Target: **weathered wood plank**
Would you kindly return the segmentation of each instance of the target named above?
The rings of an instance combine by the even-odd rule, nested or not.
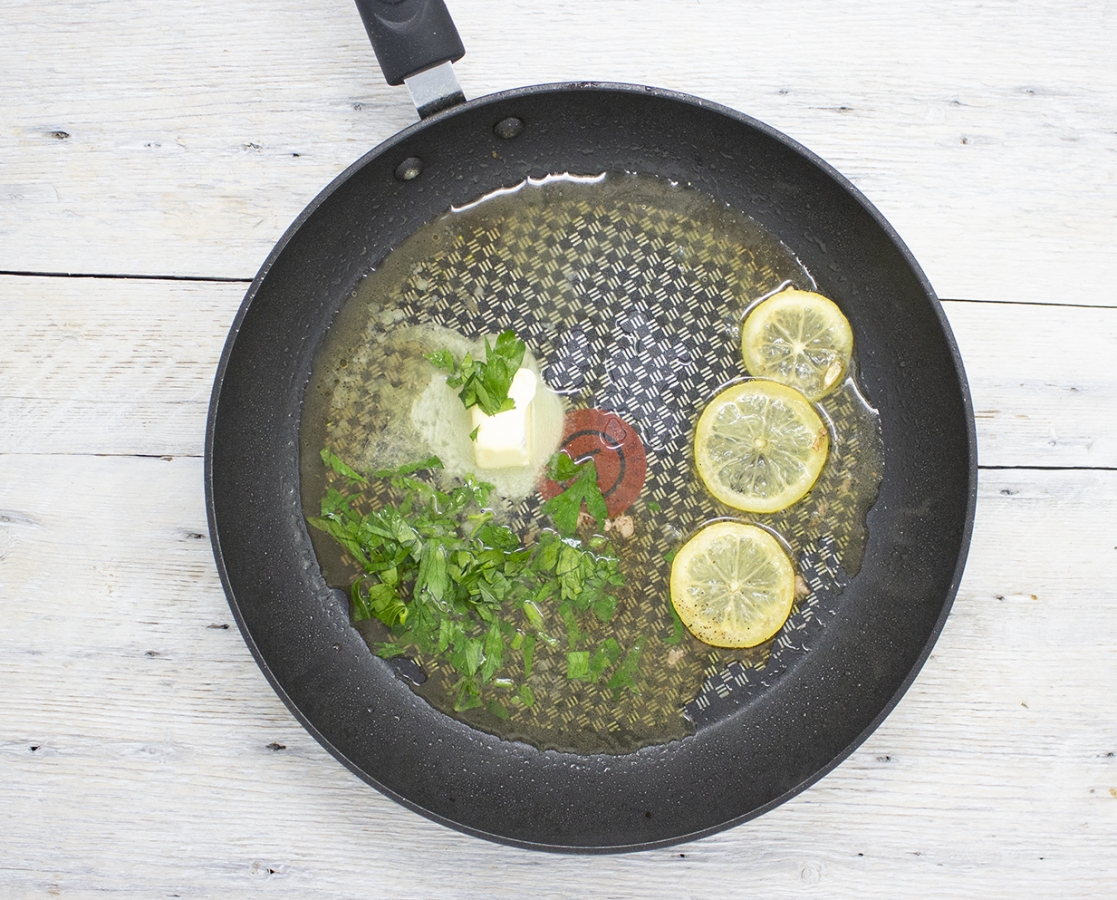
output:
[[[773,124],[831,161],[876,203],[908,242],[942,296],[966,299],[1115,303],[1111,276],[1117,230],[1117,71],[1111,61],[1112,7],[1098,2],[985,3],[969,0],[935,4],[758,0],[682,4],[664,0],[598,2],[510,3],[458,0],[452,5],[469,52],[458,68],[470,96],[527,83],[595,78],[657,84],[717,100]],[[383,85],[352,3],[245,0],[238,3],[38,3],[8,0],[0,45],[5,89],[0,95],[0,270],[250,277],[296,213],[347,164],[415,118],[404,92]]]
[[[1117,842],[1117,737],[1105,713],[1117,685],[1117,655],[1110,637],[1117,628],[1117,474],[1110,472],[983,472],[972,553],[958,600],[928,664],[898,708],[854,755],[807,793],[754,822],[684,847],[617,858],[559,858],[496,847],[434,825],[382,797],[344,770],[305,734],[267,686],[237,632],[231,621],[207,547],[199,460],[0,455],[0,684],[0,753],[7,828],[0,842],[0,885],[12,895],[225,897],[265,889],[272,896],[337,898],[359,895],[452,897],[591,896],[706,896],[747,879],[749,892],[767,896],[894,897],[896,883],[917,886],[920,896],[1103,896],[1117,873],[1117,860],[1100,850]]]
[[[437,826],[383,798],[335,762],[298,725],[257,670],[225,604],[208,546],[199,460],[213,369],[246,284],[0,277],[0,810],[0,897],[227,896],[636,897],[934,897],[1109,896],[1117,869],[1117,735],[1109,712],[1117,682],[1117,471],[1113,350],[1117,343],[1117,72],[1111,50],[1117,7],[1097,0],[947,0],[934,4],[807,0],[600,0],[449,1],[470,54],[457,68],[469,96],[528,83],[590,77],[659,84],[728,104],[784,130],[845,172],[896,226],[944,298],[946,307],[970,375],[983,465],[1083,467],[1073,471],[983,470],[971,561],[949,621],[926,667],[891,716],[849,759],[809,791],[759,820],[684,847],[619,858],[557,858],[496,847]],[[352,3],[239,0],[232,4],[2,0],[0,47],[0,270],[249,278],[304,203],[352,160],[414,119],[404,91],[382,85]]]
[[[6,325],[0,336],[0,452],[201,455],[212,379],[227,330],[242,299],[244,284],[0,276],[0,318]],[[1117,437],[1110,426],[1117,416],[1117,373],[1109,362],[1117,342],[1117,309],[946,302],[946,307],[968,371],[977,419],[981,462],[986,465],[1117,466]]]
[[[1009,304],[945,302],[945,307],[962,355],[972,395],[978,436],[979,463],[988,466],[1062,466],[1117,467],[1117,436],[1112,425],[1117,419],[1117,373],[1111,363],[1117,350],[1117,310]]]
[[[202,455],[206,417],[214,376],[224,341],[246,289],[243,283],[186,282],[81,278],[32,278],[0,276],[0,419],[0,452],[91,453],[162,455]]]

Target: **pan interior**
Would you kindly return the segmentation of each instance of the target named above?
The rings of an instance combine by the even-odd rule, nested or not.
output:
[[[647,456],[647,479],[637,499],[606,526],[626,580],[617,590],[618,610],[608,625],[589,618],[582,641],[591,647],[611,638],[625,651],[639,647],[633,689],[614,690],[604,677],[595,682],[566,678],[566,646],[535,645],[530,683],[533,702],[527,706],[511,688],[486,689],[482,706],[456,710],[458,672],[437,655],[418,658],[423,680],[416,690],[437,708],[479,729],[538,747],[580,753],[629,753],[643,746],[681,738],[740,707],[812,647],[839,605],[842,590],[859,568],[867,536],[864,516],[876,496],[884,460],[877,417],[862,399],[853,376],[819,405],[833,432],[830,457],[811,495],[777,514],[746,514],[717,503],[693,473],[693,424],[706,403],[727,384],[745,375],[739,351],[740,323],[754,303],[788,285],[814,290],[815,282],[787,247],[746,216],[701,192],[649,176],[604,172],[596,176],[556,176],[524,182],[448,213],[419,229],[360,282],[332,327],[315,364],[301,421],[302,498],[308,516],[316,516],[328,483],[341,488],[343,480],[323,465],[318,451],[326,446],[364,473],[407,464],[431,455],[431,440],[415,417],[444,378],[423,358],[453,335],[473,339],[513,328],[537,356],[544,382],[560,394],[565,409],[604,409],[637,431]],[[791,617],[775,638],[743,651],[714,648],[693,638],[671,614],[667,585],[671,556],[700,526],[727,516],[771,529],[794,559],[802,590]],[[529,482],[527,490],[498,498],[493,508],[517,534],[530,536],[548,523],[540,510],[542,498]],[[328,583],[345,589],[361,570],[328,535],[310,531]],[[525,656],[506,650],[499,678],[526,685]],[[375,508],[395,500],[387,483],[373,481],[361,499]],[[356,624],[373,649],[390,636],[381,623],[373,620]]]
[[[877,211],[832,168],[784,136],[739,113],[672,92],[625,85],[578,84],[531,87],[483,98],[410,128],[358,161],[307,208],[264,263],[230,332],[215,380],[206,444],[206,494],[217,566],[238,625],[269,682],[311,734],[355,774],[412,809],[465,832],[525,847],[604,852],[660,846],[702,836],[760,814],[808,787],[845,758],[887,715],[925,662],[958,588],[972,524],[977,475],[972,410],[959,357],[941,308],[913,258]],[[306,389],[321,340],[368,268],[449,207],[531,177],[564,172],[635,171],[693,186],[745,213],[781,240],[849,317],[857,339],[861,382],[879,415],[887,462],[859,575],[843,591],[840,610],[793,669],[745,705],[687,738],[620,756],[545,752],[483,733],[434,710],[374,656],[350,621],[345,601],[327,585],[310,541],[300,494],[299,432]],[[393,174],[413,158],[424,162],[419,178],[402,182]],[[510,140],[493,127],[514,116],[526,126]]]

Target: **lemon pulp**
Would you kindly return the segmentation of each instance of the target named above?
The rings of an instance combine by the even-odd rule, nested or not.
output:
[[[795,390],[772,381],[753,379],[733,386],[721,392],[707,405],[698,422],[695,439],[695,459],[699,475],[712,494],[726,505],[749,512],[770,513],[782,510],[803,497],[813,486],[824,465],[829,450],[829,436],[824,423],[804,396]]]
[[[831,300],[817,293],[788,289],[764,300],[748,315],[742,328],[741,347],[746,370],[754,376],[770,378],[800,391],[810,400],[815,401],[833,391],[841,382],[847,371],[853,348],[853,336],[848,320]]]
[[[776,539],[758,526],[724,520],[703,528],[678,551],[672,563],[670,586],[671,601],[681,621],[700,640],[715,647],[744,648],[755,646],[770,638],[780,629],[790,613],[795,593],[795,577],[792,563]]]

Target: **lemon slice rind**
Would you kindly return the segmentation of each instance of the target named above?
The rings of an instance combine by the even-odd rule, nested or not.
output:
[[[734,521],[720,521],[702,528],[678,551],[672,563],[670,582],[671,601],[681,621],[698,640],[713,646],[728,648],[747,648],[763,643],[778,632],[790,613],[795,595],[794,567],[781,545],[770,533],[756,526]]]
[[[796,389],[812,401],[817,401],[837,388],[845,377],[853,352],[853,335],[849,322],[836,304],[821,294],[789,288],[763,301],[746,317],[741,334],[741,350],[746,369],[753,376],[769,378]]]
[[[807,494],[816,482],[828,455],[829,436],[825,423],[804,396],[797,391],[774,381],[750,379],[731,386],[717,395],[706,407],[697,423],[694,446],[695,460],[699,476],[714,497],[731,508],[756,513],[772,513],[787,508]]]

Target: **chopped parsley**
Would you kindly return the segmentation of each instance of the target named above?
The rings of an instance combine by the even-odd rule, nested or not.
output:
[[[514,402],[508,393],[515,374],[521,366],[526,349],[525,343],[517,338],[513,330],[507,330],[497,337],[495,347],[485,338],[486,360],[476,361],[467,353],[461,362],[456,361],[449,350],[443,349],[426,355],[427,359],[438,368],[450,372],[445,382],[452,388],[462,388],[458,395],[466,409],[476,405],[489,416],[514,408]]]
[[[608,517],[606,502],[598,486],[596,467],[592,457],[576,463],[563,451],[552,456],[548,463],[548,477],[564,486],[562,492],[547,500],[542,510],[550,516],[558,531],[565,536],[571,536],[576,532],[583,501],[588,512],[596,521],[597,527],[601,526]]]
[[[354,620],[379,619],[389,630],[389,639],[374,648],[383,658],[411,653],[448,662],[458,675],[455,708],[460,711],[484,705],[497,718],[512,704],[533,705],[534,697],[528,684],[540,645],[566,653],[567,677],[635,691],[641,639],[625,653],[613,637],[596,643],[587,636],[592,619],[608,623],[617,608],[616,588],[624,583],[618,560],[605,538],[597,534],[580,541],[573,534],[583,500],[593,513],[599,505],[584,482],[594,465],[556,462],[552,470],[561,475],[574,471],[569,487],[550,502],[576,491],[550,511],[558,530],[544,529],[530,547],[485,509],[492,486],[468,476],[454,488],[441,490],[419,473],[442,467],[437,457],[363,476],[326,448],[320,456],[349,488],[367,484],[369,478],[389,482],[397,500],[365,513],[358,509],[359,494],[328,487],[319,515],[307,521],[333,537],[363,569],[349,588]],[[523,680],[517,684],[507,673],[511,662],[522,664]],[[566,528],[572,508],[575,526]]]

